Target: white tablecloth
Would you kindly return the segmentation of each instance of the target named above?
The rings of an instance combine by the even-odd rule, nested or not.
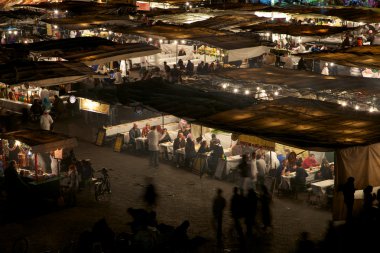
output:
[[[364,194],[363,189],[359,189],[361,190],[356,190],[354,196],[355,199],[364,199]],[[373,187],[373,189],[372,193],[378,194],[377,193],[378,189],[380,189],[380,186],[376,186],[378,187]]]
[[[135,138],[136,144],[136,150],[144,150],[145,148],[145,143],[148,141],[147,138],[143,137],[137,137],[139,138]]]
[[[166,151],[165,150],[169,153],[173,153],[173,143],[169,142],[164,142],[166,143],[160,143],[159,145],[161,149],[162,152]]]
[[[313,192],[316,193],[326,194],[326,189],[332,186],[334,186],[334,180],[332,179],[328,179],[330,180],[325,180],[313,183],[311,183],[311,187],[313,188]]]
[[[242,157],[239,155],[235,155],[237,156],[231,156],[227,157],[227,160],[226,169],[228,173],[231,169],[233,169],[237,168],[239,164],[242,160]]]

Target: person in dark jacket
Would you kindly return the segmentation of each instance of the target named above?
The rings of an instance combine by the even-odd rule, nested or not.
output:
[[[172,140],[166,128],[165,128],[161,131],[163,131],[162,134],[161,139],[160,137],[159,143],[171,142]]]
[[[193,159],[195,158],[196,154],[195,145],[193,140],[189,137],[188,137],[186,141],[185,148],[185,162],[187,167],[191,167]]]
[[[178,154],[178,150],[184,148],[186,144],[185,138],[183,134],[183,133],[179,132],[177,137],[174,141],[173,146],[173,150],[175,155],[176,163],[176,165],[177,169],[180,165],[180,161],[182,157],[183,160],[183,156],[179,153]]]

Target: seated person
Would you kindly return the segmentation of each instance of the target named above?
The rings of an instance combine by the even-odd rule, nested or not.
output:
[[[320,170],[322,177],[323,180],[332,179],[333,179],[333,175],[330,168],[330,165],[326,159],[323,159]]]
[[[184,158],[181,154],[177,152],[177,150],[185,147],[186,143],[185,138],[183,134],[184,133],[178,133],[178,135],[176,139],[174,141],[173,146],[173,150],[175,154],[176,164],[177,169],[179,167],[181,158],[183,159]]]
[[[172,141],[170,136],[166,128],[165,127],[162,131],[162,134],[160,140],[159,138],[159,143],[171,142]]]
[[[132,144],[133,148],[133,150],[136,150],[136,138],[141,137],[141,132],[136,123],[134,123],[132,128],[130,129],[129,134],[129,144]]]
[[[166,128],[165,129],[164,127],[163,132],[159,140],[159,144],[160,143],[172,142],[171,138]],[[164,152],[166,160],[169,160],[169,156],[167,148],[164,148]]]
[[[302,167],[300,163],[298,163],[297,166],[295,179],[296,187],[297,191],[303,191],[305,189],[306,185],[306,178],[309,176],[305,169]]]
[[[142,130],[142,137],[145,137],[146,138],[151,129],[151,127],[149,123],[146,123],[146,125]]]
[[[213,150],[213,149],[216,144],[220,144],[221,143],[219,139],[217,138],[215,134],[213,134],[211,135],[212,139],[210,141],[210,149]]]
[[[204,140],[202,141],[201,141],[199,149],[198,148],[197,154],[205,154],[210,151],[209,146],[208,148],[207,142],[208,141]]]
[[[317,180],[320,181],[325,179],[323,177],[321,171],[317,171],[317,173],[315,175],[314,180]]]
[[[305,169],[307,169],[311,167],[315,167],[319,165],[315,158],[315,155],[313,154],[311,154],[303,161],[302,166]]]
[[[185,150],[185,162],[186,166],[191,167],[192,165],[192,161],[195,157],[196,155],[195,144],[193,140],[189,137],[186,139]]]

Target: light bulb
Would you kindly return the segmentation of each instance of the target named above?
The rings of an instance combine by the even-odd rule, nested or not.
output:
[[[370,113],[374,112],[374,108],[372,106],[369,110]]]
[[[163,40],[161,39],[160,38],[159,43],[163,43]]]
[[[274,93],[275,96],[278,96],[279,94],[278,90],[277,92],[276,90]]]
[[[344,107],[347,106],[347,102],[346,101],[342,101],[341,105]]]
[[[355,107],[355,110],[359,110],[360,108],[357,104]]]
[[[227,84],[223,84],[222,86],[225,90],[227,88]]]
[[[251,92],[249,90],[245,90],[245,94],[247,95]]]
[[[239,92],[238,91],[238,89],[236,88],[232,91],[235,93]]]
[[[260,91],[260,87],[255,88],[259,91]]]
[[[186,41],[184,40],[181,41],[182,44],[186,44]]]
[[[153,39],[151,38],[147,39],[151,42]]]

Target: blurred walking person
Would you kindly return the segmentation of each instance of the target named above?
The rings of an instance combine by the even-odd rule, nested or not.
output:
[[[156,207],[157,203],[158,194],[157,193],[155,187],[153,183],[153,178],[149,177],[146,178],[146,183],[147,183],[143,197],[149,211],[151,211]]]
[[[153,126],[147,136],[149,149],[150,155],[150,166],[157,168],[158,168],[159,164],[159,143],[160,135],[157,130],[156,127],[157,126]]]
[[[246,226],[247,236],[251,236],[253,234],[252,232],[253,224],[254,226],[257,211],[257,207],[258,199],[257,195],[254,189],[253,190],[252,188],[248,190],[248,193],[245,199],[246,202],[245,207],[245,222]]]
[[[271,204],[271,197],[269,192],[268,189],[265,184],[262,184],[261,186],[262,192],[261,199],[262,219],[263,223],[263,227],[264,231],[268,232],[268,228],[270,228],[272,227],[272,223]]]
[[[216,237],[217,235],[217,244],[218,246],[222,246],[223,230],[222,231],[223,217],[223,212],[225,208],[226,204],[226,200],[225,199],[222,195],[223,191],[219,188],[217,190],[217,194],[213,201],[212,211],[213,211],[214,224],[216,224],[216,228],[217,232]]]
[[[243,197],[239,194],[239,190],[238,187],[234,187],[233,190],[233,195],[231,199],[230,209],[232,218],[233,218],[234,222],[234,226],[238,235],[239,241],[242,245],[244,242],[244,237],[242,227],[240,221],[240,220],[243,216],[244,208],[244,201]]]

